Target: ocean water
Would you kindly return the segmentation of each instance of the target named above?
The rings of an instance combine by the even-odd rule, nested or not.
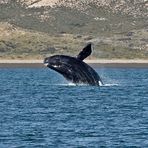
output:
[[[68,82],[59,74],[47,68],[18,68],[8,69],[2,68],[0,71],[0,148],[100,148],[98,147],[107,148],[121,147],[148,148],[148,68],[100,68],[96,69],[100,76],[104,82],[104,86],[97,87],[82,85],[77,86]]]

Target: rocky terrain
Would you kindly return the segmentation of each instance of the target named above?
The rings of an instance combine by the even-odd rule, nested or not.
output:
[[[0,0],[0,28],[1,32],[0,39],[0,58],[30,58],[34,56],[34,58],[41,58],[47,54],[64,53],[72,55],[77,53],[86,43],[90,42],[94,43],[95,47],[93,58],[148,58],[148,0],[76,0],[8,0]]]
[[[121,13],[131,15],[135,17],[138,16],[147,16],[147,10],[146,12],[148,5],[148,1],[146,0],[110,0],[49,0],[18,0],[21,2],[26,4],[30,7],[37,7],[48,6],[52,7],[63,6],[69,7],[75,9],[73,8],[84,11],[90,8],[92,8],[92,6],[100,7],[104,7],[105,8],[109,10],[107,11],[111,11],[115,13]]]

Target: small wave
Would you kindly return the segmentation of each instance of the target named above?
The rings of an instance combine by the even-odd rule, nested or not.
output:
[[[119,86],[119,84],[115,83],[111,83],[113,84],[105,84],[101,86]]]
[[[76,86],[76,84],[72,83],[63,83],[59,84],[51,84],[54,86]]]
[[[60,84],[53,84],[51,85],[58,86],[89,86],[91,85],[81,83],[77,84],[73,83],[62,83]],[[119,86],[119,84],[115,83],[110,83],[104,84],[100,83],[100,85],[99,83],[100,87],[106,87],[115,86]]]
[[[63,83],[59,84],[52,84],[55,86],[90,86],[88,84],[78,83],[79,84],[71,83]]]
[[[76,83],[69,83],[66,85],[71,86],[90,86],[88,84],[80,83],[74,84]]]
[[[76,84],[74,83],[68,83],[67,86],[76,86]]]

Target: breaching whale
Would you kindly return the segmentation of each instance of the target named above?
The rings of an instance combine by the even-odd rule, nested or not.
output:
[[[94,69],[84,62],[83,61],[84,59],[90,55],[92,51],[91,46],[92,48],[91,43],[88,43],[83,49],[76,57],[73,57],[65,55],[56,55],[49,57],[45,58],[44,60],[44,64],[49,68],[56,71],[57,72],[63,75],[67,80],[73,82],[71,83],[80,84],[86,84],[91,85],[98,86],[102,84],[103,84],[101,79],[100,77]]]

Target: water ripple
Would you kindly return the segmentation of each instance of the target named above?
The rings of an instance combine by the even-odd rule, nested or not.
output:
[[[110,68],[108,69],[97,69],[97,71],[103,79],[105,85],[98,87],[83,85],[76,85],[69,83],[58,74],[52,71],[45,69],[0,69],[0,114],[1,118],[0,123],[0,148],[17,147],[24,147],[28,148],[39,147],[63,147],[74,147],[72,148],[81,147],[138,147],[148,147],[148,142],[147,138],[148,134],[147,130],[148,128],[148,105],[147,101],[148,95],[147,91],[148,77],[148,69],[128,69],[130,68],[122,69]]]

